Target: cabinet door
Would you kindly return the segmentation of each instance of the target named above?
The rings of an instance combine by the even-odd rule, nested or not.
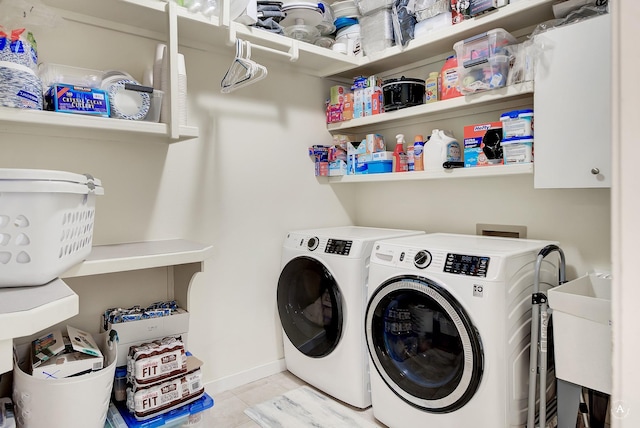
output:
[[[543,33],[536,38],[542,48],[536,68],[534,102],[535,126],[535,144],[534,182],[536,188],[594,188],[611,186],[611,22],[610,15],[603,15]]]

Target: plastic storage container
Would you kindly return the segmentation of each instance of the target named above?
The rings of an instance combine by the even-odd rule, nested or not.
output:
[[[111,334],[106,333],[96,336],[96,341],[106,359],[106,367],[98,371],[73,377],[58,379],[41,379],[33,377],[24,371],[23,367],[29,364],[29,357],[30,343],[18,348],[19,361],[15,361],[13,373],[13,399],[15,406],[15,417],[20,428],[65,427],[79,426],[80,420],[82,428],[103,428],[106,420],[114,378],[116,364],[117,342],[109,340]]]
[[[177,427],[202,428],[206,427],[205,421],[208,409],[213,407],[214,401],[208,394],[204,393],[202,397],[190,403],[178,408],[144,421],[137,421],[134,416],[130,414],[126,408],[120,405],[111,404],[108,412],[107,419],[108,426],[115,428],[154,428],[158,427],[169,428]]]
[[[458,65],[458,73],[462,93],[471,93],[505,86],[507,81],[511,53],[508,46],[516,44],[517,40],[509,33],[502,29],[498,28],[455,43],[454,48]]]
[[[360,18],[359,22],[361,34],[361,42],[364,55],[371,56],[388,48],[394,46],[394,36],[392,20],[392,14],[390,9],[380,9]]]
[[[612,378],[611,374],[612,360],[611,294],[612,280],[610,276],[591,273],[548,290],[549,307],[553,309],[552,318],[554,325],[554,352],[556,377],[563,380],[609,394],[612,390]]]
[[[503,131],[503,138],[526,137],[534,137],[533,116],[533,109],[526,109],[524,110],[516,110],[504,113],[501,115],[500,119],[502,123]]]
[[[24,169],[0,169],[0,193],[2,197],[0,208],[0,287],[41,285],[53,280],[72,266],[85,259],[91,251],[95,213],[95,197],[104,193],[100,180],[90,176],[60,171]]]

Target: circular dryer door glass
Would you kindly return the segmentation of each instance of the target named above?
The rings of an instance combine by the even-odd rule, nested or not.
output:
[[[343,326],[343,313],[341,293],[333,276],[321,262],[309,257],[297,257],[286,264],[280,275],[277,292],[277,300],[280,319],[285,333],[294,346],[301,352],[310,357],[324,357],[334,350],[340,339]]]
[[[470,400],[479,386],[483,367],[483,356],[480,337],[465,311],[444,288],[425,278],[404,276],[385,282],[370,299],[366,316],[366,336],[369,352],[376,370],[392,390],[406,401],[427,411],[437,413],[450,412],[460,408]]]

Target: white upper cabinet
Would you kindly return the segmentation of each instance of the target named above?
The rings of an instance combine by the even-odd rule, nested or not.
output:
[[[536,40],[543,45],[542,54],[536,70],[534,99],[535,119],[535,174],[534,183],[536,188],[594,188],[611,187],[611,16],[607,14],[544,32]]]

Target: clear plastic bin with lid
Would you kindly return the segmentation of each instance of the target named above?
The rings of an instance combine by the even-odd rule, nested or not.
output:
[[[502,87],[506,85],[509,69],[511,54],[508,47],[517,43],[516,38],[503,29],[499,28],[477,35],[458,42],[454,44],[458,66],[458,71],[461,93],[466,94],[473,93]]]

